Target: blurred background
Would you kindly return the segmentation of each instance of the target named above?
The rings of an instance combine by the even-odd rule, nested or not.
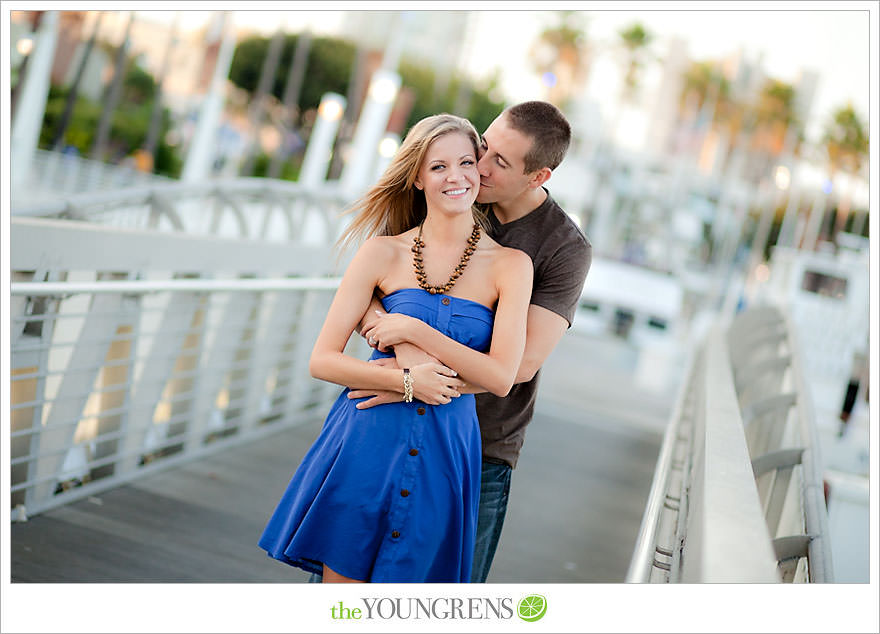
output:
[[[471,11],[236,11],[63,11],[60,17],[44,113],[39,128],[38,151],[19,177],[34,180],[53,153],[83,157],[179,180],[218,70],[220,107],[204,176],[255,176],[297,181],[323,95],[335,92],[346,100],[324,179],[338,179],[352,150],[354,131],[373,72],[380,68],[396,70],[400,78],[380,152],[390,153],[412,123],[433,112],[448,111],[468,117],[482,131],[505,106],[525,99],[546,99],[558,105],[573,122],[574,146],[549,187],[589,235],[598,254],[667,271],[699,273],[735,260],[756,249],[766,256],[775,243],[821,248],[843,231],[867,237],[867,172],[868,36],[865,13],[824,11]],[[12,116],[19,117],[19,99],[43,12],[13,11],[10,26]],[[17,203],[54,194],[39,186],[13,189]],[[233,54],[217,61],[223,36],[232,40]]]

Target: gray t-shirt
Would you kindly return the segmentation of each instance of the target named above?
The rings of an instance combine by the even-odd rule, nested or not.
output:
[[[571,325],[592,257],[592,247],[584,233],[548,194],[546,201],[526,216],[502,225],[492,212],[488,213],[491,237],[504,246],[523,250],[533,260],[534,273],[531,303],[555,312],[565,318]],[[502,398],[488,393],[476,394],[476,407],[481,430],[483,459],[491,462],[506,463],[515,468],[525,436],[525,428],[532,419],[540,372],[531,381],[514,385],[508,396]]]

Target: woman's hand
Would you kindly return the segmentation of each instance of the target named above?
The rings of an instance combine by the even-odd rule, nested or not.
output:
[[[403,342],[410,342],[414,338],[417,325],[423,323],[416,318],[401,314],[393,313],[382,314],[376,311],[377,319],[372,321],[370,325],[366,327],[362,334],[366,339],[369,345],[383,352],[387,352],[388,348]]]
[[[414,398],[431,405],[448,404],[452,399],[460,396],[459,388],[463,387],[465,383],[457,378],[457,372],[439,363],[428,362],[414,366],[410,370],[412,379]]]

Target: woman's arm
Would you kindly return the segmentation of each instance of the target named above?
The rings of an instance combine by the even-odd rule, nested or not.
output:
[[[339,286],[312,351],[309,368],[313,377],[346,386],[354,386],[403,392],[403,370],[379,366],[344,354],[345,345],[369,305],[374,289],[380,282],[384,273],[394,264],[394,249],[380,238],[371,238],[360,248],[347,269]],[[432,404],[446,402],[458,394],[455,388],[462,382],[454,378],[454,371],[439,364],[427,363],[411,368],[416,398]]]
[[[463,380],[471,384],[480,386],[499,396],[505,396],[512,386],[521,361],[525,343],[527,315],[533,274],[532,262],[524,252],[506,248],[504,253],[493,265],[493,276],[499,292],[491,344],[488,354],[476,351],[448,337],[421,321],[404,315],[392,314],[381,316],[376,323],[365,335],[376,339],[380,348],[395,345],[403,341],[414,343],[449,367],[455,368]]]
[[[437,362],[436,358],[426,353],[417,346],[408,342],[401,342],[396,344],[393,351],[397,362],[397,367],[413,367],[421,363],[432,362]],[[374,293],[367,310],[358,323],[358,332],[373,348],[376,344],[370,344],[366,334],[376,323],[377,319],[383,315],[387,314],[381,302]]]

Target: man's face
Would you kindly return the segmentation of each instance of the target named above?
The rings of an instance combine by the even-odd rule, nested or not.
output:
[[[477,203],[503,203],[515,199],[528,189],[532,174],[524,174],[524,160],[532,145],[532,139],[511,127],[506,120],[506,116],[502,114],[488,127],[482,137],[481,155],[478,164],[478,169],[480,176],[480,188]]]

